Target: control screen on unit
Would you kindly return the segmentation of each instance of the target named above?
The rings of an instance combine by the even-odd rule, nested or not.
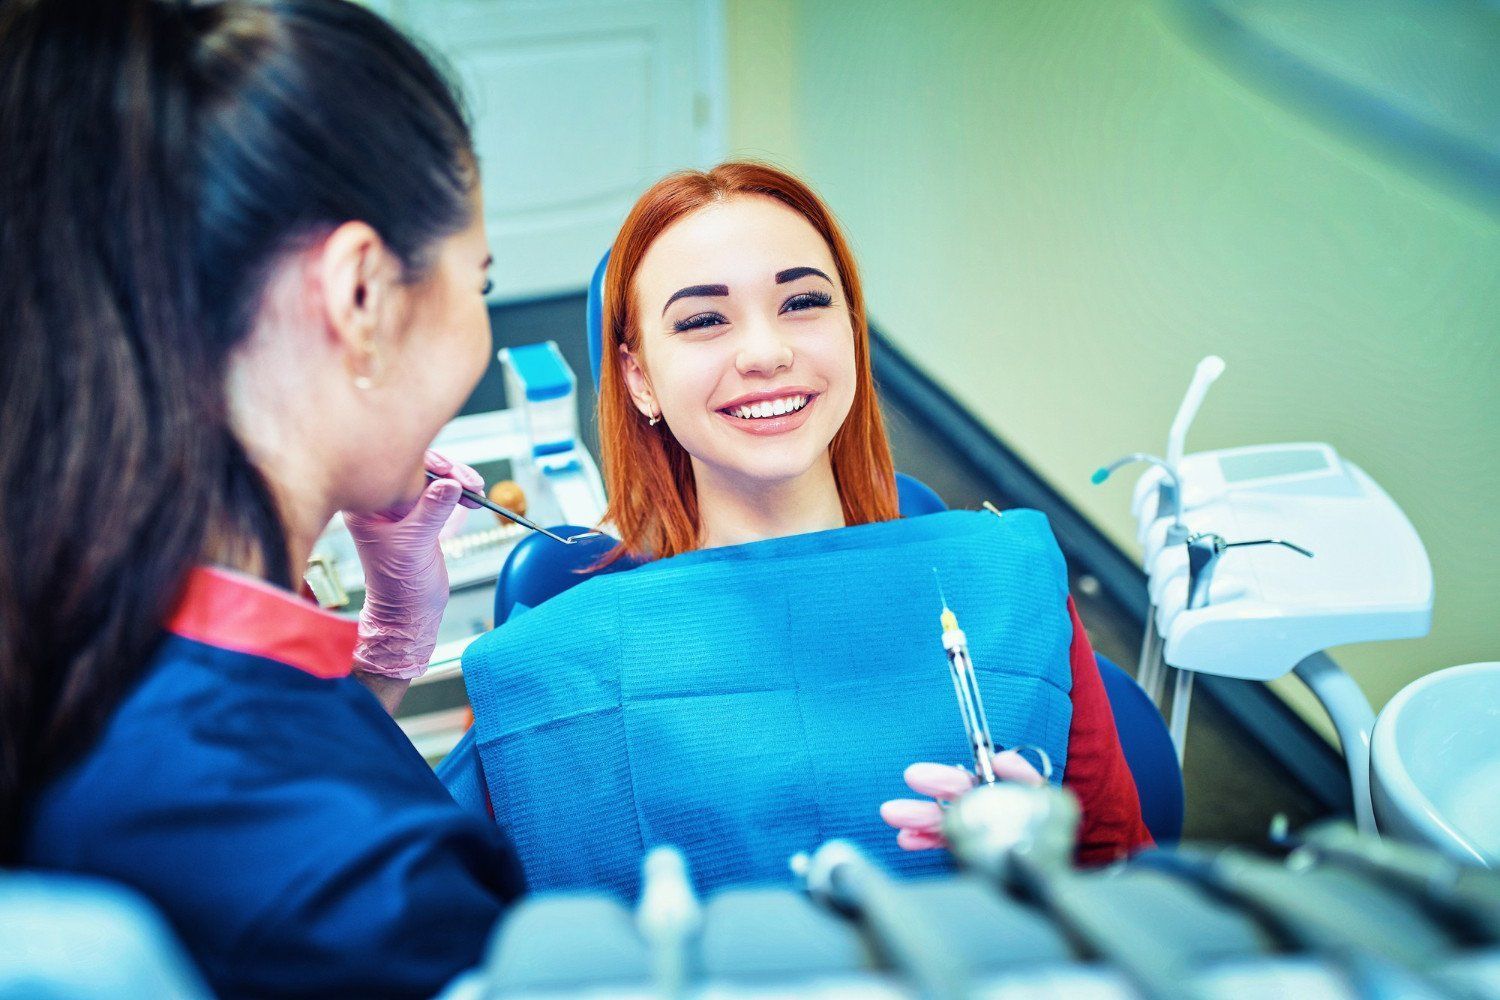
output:
[[[1230,485],[1246,481],[1327,471],[1330,467],[1326,452],[1321,449],[1279,449],[1221,456],[1219,462],[1225,482]]]

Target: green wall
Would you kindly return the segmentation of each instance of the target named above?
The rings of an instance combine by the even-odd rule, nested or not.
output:
[[[1429,548],[1438,588],[1433,630],[1427,639],[1335,649],[1378,708],[1409,680],[1445,665],[1500,657],[1500,515],[1500,221],[1434,181],[1391,164],[1378,152],[1247,86],[1200,49],[1167,7],[1151,3],[727,0],[732,151],[775,160],[808,176],[846,224],[862,264],[874,323],[1116,540],[1135,552],[1127,482],[1090,487],[1088,474],[1102,462],[1130,450],[1163,450],[1168,425],[1198,357],[1219,352],[1229,364],[1194,425],[1189,450],[1285,440],[1327,440],[1370,473],[1406,510]],[[1285,682],[1277,686],[1304,710],[1308,703]]]

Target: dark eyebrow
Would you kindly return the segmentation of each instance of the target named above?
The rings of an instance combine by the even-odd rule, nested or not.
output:
[[[818,276],[833,285],[832,280],[820,270],[812,267],[803,266],[790,268],[776,273],[775,278],[775,284],[781,284],[788,283],[807,276]]]
[[[486,257],[482,264],[482,269],[486,269],[486,270],[492,266],[494,262],[494,258],[492,254]]]
[[[730,294],[727,285],[715,284],[713,285],[697,285],[685,287],[672,294],[668,299],[662,310],[664,316],[667,309],[672,303],[681,298],[706,296],[711,297],[726,297]]]

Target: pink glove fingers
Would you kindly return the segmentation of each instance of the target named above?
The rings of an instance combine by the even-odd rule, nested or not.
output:
[[[897,844],[902,848],[909,851],[927,850],[946,846],[946,842],[940,835],[924,833],[915,830],[903,829],[897,834]]]
[[[931,763],[917,763],[908,767],[904,774],[905,781],[911,789],[919,794],[950,802],[969,790],[976,783],[972,773],[960,767]]]
[[[456,463],[437,452],[429,450],[425,453],[424,464],[426,469],[437,474],[458,482],[463,489],[481,493],[484,491],[484,480],[473,468],[461,463]],[[463,497],[458,503],[471,509],[480,509],[480,504]]]
[[[1029,761],[1013,749],[994,755],[992,762],[995,772],[1001,779],[1029,785],[1045,785],[1045,780]]]
[[[930,833],[937,833],[941,830],[942,810],[936,803],[928,800],[899,799],[885,802],[880,806],[880,815],[888,825],[901,829],[909,829],[917,832]]]
[[[457,510],[461,489],[466,486],[481,492],[484,480],[472,469],[432,451],[425,455],[425,466],[444,478],[426,482],[414,501],[403,502],[376,513],[344,515],[365,572],[366,596],[360,615],[359,638],[355,652],[356,668],[367,673],[410,679],[424,672],[436,643],[437,632],[449,597],[449,580],[439,545],[440,534]]]
[[[447,521],[458,501],[462,488],[456,479],[445,478],[429,482],[416,504],[403,520],[416,519],[417,523],[439,530]]]
[[[941,833],[942,809],[938,802],[953,801],[972,788],[976,781],[971,771],[961,767],[924,762],[908,766],[904,775],[907,784],[916,792],[939,801],[900,799],[886,801],[880,808],[881,817],[888,824],[898,829],[897,844],[905,850],[926,850],[945,846],[946,842]],[[1031,785],[1043,785],[1044,779],[1027,760],[1013,750],[994,755],[993,764],[997,776],[1004,780]]]

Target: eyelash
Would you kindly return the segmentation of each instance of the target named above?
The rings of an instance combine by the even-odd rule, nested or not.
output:
[[[814,308],[828,307],[832,301],[831,295],[823,292],[805,292],[792,297],[783,304],[780,314]],[[704,312],[674,323],[674,330],[679,333],[706,328],[724,323],[724,317],[716,312]]]
[[[830,305],[832,301],[831,295],[825,292],[805,292],[792,297],[783,306],[781,312],[796,311],[801,311],[805,309],[826,307]]]
[[[720,314],[712,312],[698,314],[679,321],[674,324],[674,330],[680,333],[722,324],[724,318]]]
[[[482,295],[487,296],[493,291],[494,283],[492,279],[487,278],[484,283],[481,293]]]

